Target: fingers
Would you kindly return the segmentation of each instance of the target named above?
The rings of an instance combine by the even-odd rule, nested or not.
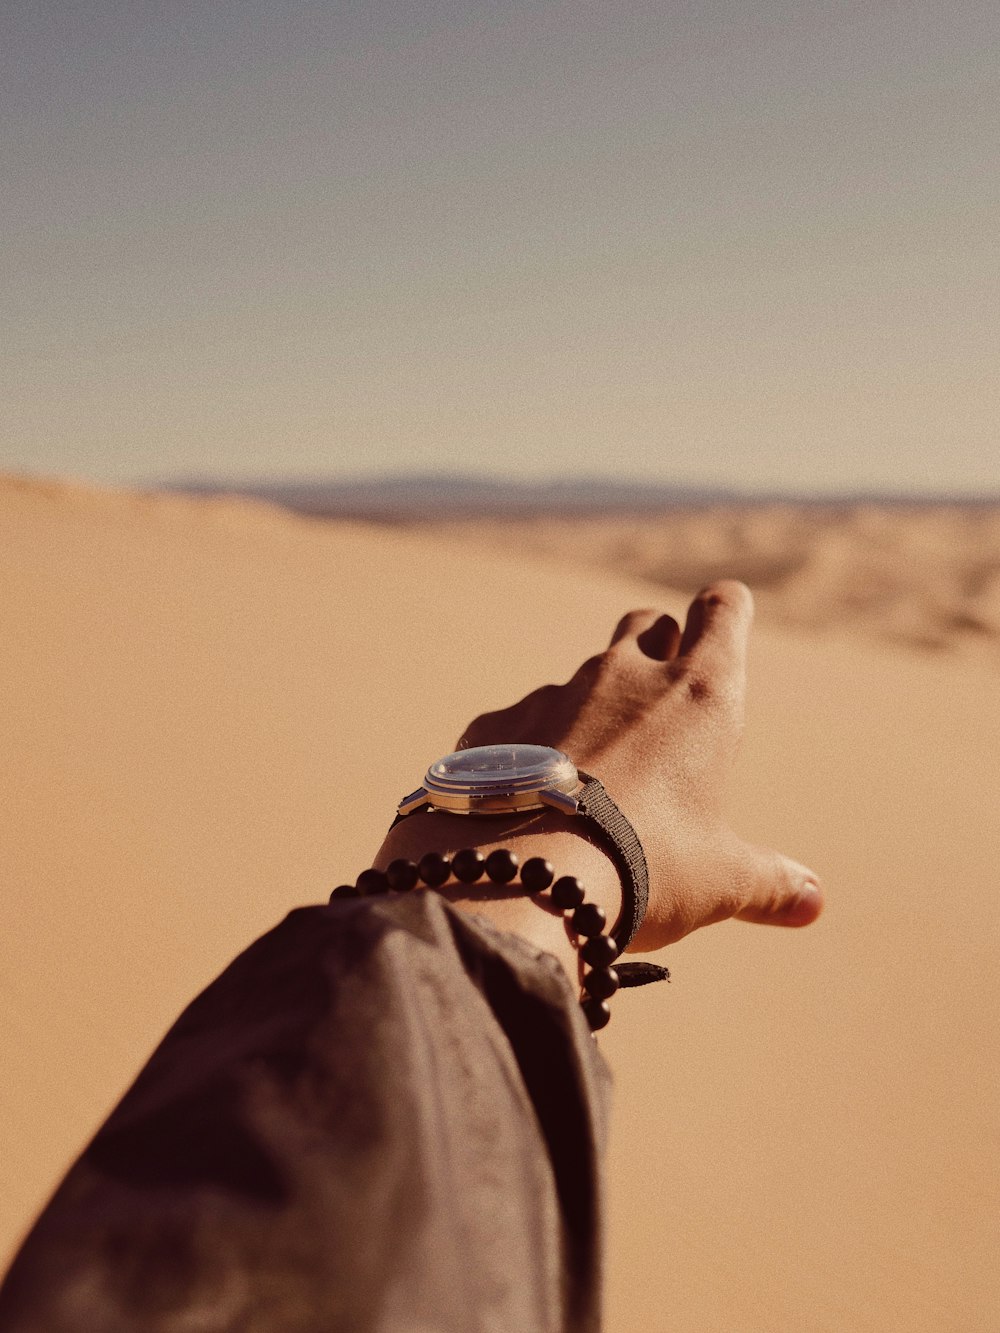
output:
[[[799,927],[810,924],[817,919],[823,909],[823,895],[816,875],[807,867],[771,849],[741,844],[737,877],[735,917],[752,923]]]
[[[665,662],[673,660],[677,655],[681,640],[681,630],[676,620],[667,615],[661,615],[655,622],[637,635],[637,643],[642,652],[648,657],[656,661]]]
[[[628,611],[619,621],[613,633],[609,646],[613,647],[626,638],[637,638],[639,634],[653,624],[661,613],[651,609],[641,609]]]
[[[708,674],[742,677],[745,673],[748,638],[753,614],[753,603],[750,591],[744,584],[731,580],[724,580],[706,586],[691,603],[679,649],[679,657],[685,658]]]
[[[658,661],[670,661],[677,655],[681,638],[680,627],[672,617],[655,610],[643,609],[628,612],[618,623],[611,640],[611,648],[627,640],[633,640],[645,657]]]
[[[628,611],[618,623],[610,641],[611,647],[632,639],[647,657],[667,662],[679,656],[689,658],[703,670],[741,672],[745,669],[746,649],[753,612],[752,596],[746,585],[734,580],[722,580],[704,587],[691,604],[682,636],[675,619],[650,608]]]

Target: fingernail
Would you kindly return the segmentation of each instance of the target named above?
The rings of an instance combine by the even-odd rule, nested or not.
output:
[[[800,882],[797,892],[797,896],[791,907],[790,912],[795,924],[809,924],[816,919],[822,910],[823,903],[822,892],[818,881],[814,878],[806,878]]]

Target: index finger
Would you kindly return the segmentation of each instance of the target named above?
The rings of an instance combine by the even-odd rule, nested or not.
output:
[[[722,580],[705,586],[692,602],[689,609],[677,660],[685,660],[700,671],[717,679],[726,678],[740,680],[745,676],[748,639],[753,617],[753,600],[749,589],[743,583],[733,580]]]

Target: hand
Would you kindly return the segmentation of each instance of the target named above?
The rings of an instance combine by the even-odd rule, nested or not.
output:
[[[463,734],[460,747],[515,742],[549,745],[565,752],[579,767],[599,778],[633,825],[645,849],[651,875],[648,914],[632,948],[640,952],[658,949],[705,925],[728,918],[798,927],[815,921],[823,906],[816,875],[777,852],[744,843],[726,824],[721,803],[742,730],[745,692],[746,652],[752,616],[752,597],[744,585],[726,580],[703,589],[690,606],[683,635],[675,619],[652,610],[631,611],[620,622],[607,649],[586,661],[566,684],[544,686],[511,707],[478,717]]]

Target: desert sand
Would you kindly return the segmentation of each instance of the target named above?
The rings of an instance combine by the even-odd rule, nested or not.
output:
[[[295,905],[316,901],[370,860],[399,798],[477,710],[498,706],[543,680],[565,678],[630,605],[682,610],[684,598],[623,572],[563,564],[511,543],[505,553],[478,546],[458,561],[452,537],[301,520],[253,503],[134,495],[12,479],[0,485],[0,689],[2,1083],[0,1087],[0,1246],[7,1253],[179,1010],[235,953]],[[619,995],[601,1044],[615,1071],[608,1333],[658,1333],[969,1333],[1000,1327],[1000,1083],[997,1074],[1000,677],[992,656],[922,652],[825,619],[822,630],[766,622],[755,632],[748,730],[730,804],[736,828],[817,868],[827,888],[828,908],[818,925],[800,933],[729,923],[700,933],[666,951],[673,984]],[[884,540],[883,558],[904,573],[913,552]]]
[[[693,592],[709,580],[724,576],[741,578],[755,589],[759,619],[768,623],[820,631],[851,629],[865,638],[1000,665],[1000,505],[986,503],[734,503],[639,514],[564,515],[535,519],[410,523],[415,531],[432,527],[436,536],[487,549],[515,549],[550,561],[608,570],[672,589]]]

